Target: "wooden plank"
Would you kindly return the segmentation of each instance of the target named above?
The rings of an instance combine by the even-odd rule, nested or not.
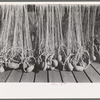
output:
[[[18,70],[13,70],[8,78],[6,82],[19,82],[22,74],[22,71]]]
[[[93,82],[100,82],[100,76],[91,66],[91,64],[85,71],[88,76],[91,80]]]
[[[92,62],[91,64],[98,72],[100,75],[100,64],[96,62]]]
[[[72,72],[66,71],[61,71],[61,76],[62,74],[63,81],[68,83],[71,82],[75,83],[76,82],[73,76]]]
[[[40,72],[36,73],[35,82],[47,82],[47,71],[38,71]]]
[[[7,71],[6,71],[2,73],[0,73],[0,82],[5,82],[7,78],[11,72],[11,70]]]
[[[73,71],[74,75],[75,75],[76,79],[78,82],[79,83],[83,82],[84,83],[90,83],[90,81],[87,76],[86,76],[84,72]]]
[[[49,71],[49,82],[62,82],[61,79],[59,71]]]
[[[34,81],[34,77],[35,73],[33,72],[29,72],[31,73],[23,73],[23,75],[21,81],[22,82],[33,82]]]
[[[35,73],[33,72],[29,72],[31,73],[23,73],[23,75],[21,81],[22,82],[33,82],[34,81],[34,77]]]

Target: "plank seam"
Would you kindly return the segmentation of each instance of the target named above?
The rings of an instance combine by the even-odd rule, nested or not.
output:
[[[95,67],[91,64],[90,64],[93,69],[100,75],[100,73],[96,70],[98,69],[94,68]]]
[[[20,83],[23,76],[24,73],[22,71],[22,74],[19,81]]]
[[[6,82],[7,81],[9,77],[12,72],[12,69],[8,76],[4,82]]]
[[[90,81],[92,84],[93,82],[92,81],[88,75],[85,70],[83,71],[87,77]]]
[[[47,69],[47,82],[49,82],[49,71]]]
[[[63,81],[64,83],[62,76],[60,69],[59,71],[62,83]]]
[[[36,77],[36,73],[34,73],[34,77],[33,82],[35,82]]]
[[[74,73],[73,72],[72,70],[72,74],[76,82],[77,84],[78,82],[78,81]]]

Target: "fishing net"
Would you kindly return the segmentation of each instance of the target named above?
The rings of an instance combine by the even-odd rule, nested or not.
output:
[[[1,13],[1,18],[0,23],[1,21],[0,36],[0,57],[1,57],[0,61],[6,61],[9,59],[13,59],[13,61],[18,62],[24,63],[25,62],[23,61],[28,62],[33,59],[34,59],[34,63],[38,62],[39,63],[43,62],[45,66],[46,65],[48,57],[48,55],[54,55],[54,58],[51,59],[55,59],[59,61],[59,56],[62,56],[62,64],[64,68],[66,64],[66,63],[70,62],[70,59],[73,59],[73,62],[75,66],[80,62],[80,66],[84,66],[84,69],[88,68],[89,64],[90,64],[90,60],[93,60],[95,47],[94,40],[95,33],[94,28],[95,30],[96,15],[98,10],[96,6],[74,5],[60,5],[62,4],[56,5],[57,4],[49,5],[51,4],[41,5],[37,4],[35,5],[30,5],[32,11],[28,11],[28,5],[1,5],[0,7]],[[51,60],[51,64],[52,62],[54,60]]]

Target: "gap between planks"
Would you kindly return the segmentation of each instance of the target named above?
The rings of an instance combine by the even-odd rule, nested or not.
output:
[[[34,72],[26,73],[24,72],[20,81],[21,82],[34,82],[34,78],[35,74]]]
[[[87,77],[89,77],[90,80],[94,83],[100,82],[100,76],[94,69],[91,65],[84,71],[86,73]]]
[[[22,71],[20,70],[12,70],[12,71],[7,80],[5,81],[8,82],[19,82],[22,74]]]

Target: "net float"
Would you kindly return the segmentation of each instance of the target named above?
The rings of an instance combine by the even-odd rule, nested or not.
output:
[[[19,64],[17,63],[12,62],[8,62],[7,65],[8,68],[15,69],[19,68]]]
[[[68,69],[71,71],[73,71],[74,68],[71,63],[68,63]]]
[[[57,67],[58,66],[58,62],[55,58],[52,62],[52,66]]]
[[[79,71],[83,71],[84,69],[85,68],[81,66],[77,66],[76,65],[75,70]]]
[[[94,55],[93,57],[93,61],[96,61],[96,57]]]
[[[34,69],[34,65],[31,65],[27,68],[26,72],[27,70],[28,73],[33,71]]]
[[[5,70],[2,64],[0,66],[0,73],[4,72]]]
[[[28,66],[26,62],[24,62],[23,65],[23,71],[26,72],[26,69]]]

